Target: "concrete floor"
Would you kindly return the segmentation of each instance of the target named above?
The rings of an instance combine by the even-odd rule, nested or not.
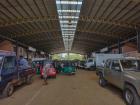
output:
[[[8,98],[6,98],[0,99],[0,105],[125,105],[125,104],[122,98],[122,94],[120,90],[110,85],[105,88],[100,87],[98,84],[98,79],[96,75],[93,71],[87,71],[79,70],[74,76],[70,76],[58,75],[56,79],[50,79],[48,82],[50,83],[46,86],[43,85],[43,81],[39,78],[35,78],[35,81],[30,85],[26,85],[16,88],[16,90],[12,96]]]

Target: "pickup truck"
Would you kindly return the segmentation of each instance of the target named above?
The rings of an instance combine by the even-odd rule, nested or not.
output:
[[[0,51],[0,92],[4,97],[9,96],[11,96],[14,91],[14,87],[18,85],[20,85],[24,83],[30,84],[32,81],[32,77],[34,73],[34,70],[31,68],[25,69],[23,70],[19,68],[21,67],[18,67],[18,63],[16,59],[16,54],[14,52],[4,51]]]
[[[95,58],[88,58],[85,62],[84,68],[88,70],[94,70],[96,66],[95,62]]]
[[[107,85],[107,83],[110,83],[115,86],[119,88],[123,91],[123,95],[125,100],[127,104],[128,105],[140,105],[140,60],[135,58],[119,58],[115,59],[108,59],[105,63],[105,65],[103,69],[98,70],[99,82],[99,84],[103,87]]]

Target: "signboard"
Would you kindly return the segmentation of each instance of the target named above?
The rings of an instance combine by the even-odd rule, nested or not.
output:
[[[28,47],[28,50],[31,51],[35,52],[36,50],[36,49],[32,47]]]
[[[44,54],[46,53],[42,51],[39,53]]]
[[[0,55],[14,55],[15,57],[16,53],[15,52],[9,51],[0,50]]]
[[[100,52],[104,52],[108,51],[108,47],[106,47],[102,49],[101,48]]]

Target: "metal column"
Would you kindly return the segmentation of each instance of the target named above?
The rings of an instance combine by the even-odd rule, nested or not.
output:
[[[111,44],[107,43],[107,51],[108,49],[107,53],[110,53],[111,49],[110,50],[110,45]]]
[[[138,53],[140,53],[140,30],[137,29],[136,31],[137,33],[137,43]]]
[[[27,60],[29,60],[29,52],[27,47],[26,51],[27,55]]]
[[[118,42],[118,52],[119,54],[122,53],[121,48],[121,39],[119,37]]]
[[[15,44],[16,44],[15,48],[16,46],[15,50],[16,48],[16,55],[18,58],[18,45],[17,40]]]

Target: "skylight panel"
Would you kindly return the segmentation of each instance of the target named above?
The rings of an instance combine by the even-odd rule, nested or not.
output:
[[[60,19],[68,18],[67,19],[71,18],[74,19],[72,18],[77,19],[80,17],[76,16],[59,16]]]
[[[56,2],[56,4],[67,4],[72,5],[76,4],[77,5],[82,5],[82,1],[77,1],[79,2],[75,1],[64,1],[60,0],[62,1],[58,0]]]
[[[71,50],[72,44],[73,42],[76,29],[78,20],[79,19],[80,9],[82,4],[82,0],[73,1],[67,0],[56,0],[57,7],[57,11],[59,16],[58,15],[59,19],[61,28],[63,40],[65,48],[65,50]]]
[[[64,12],[69,13],[80,13],[80,10],[58,10],[58,12],[63,12],[66,13]]]

